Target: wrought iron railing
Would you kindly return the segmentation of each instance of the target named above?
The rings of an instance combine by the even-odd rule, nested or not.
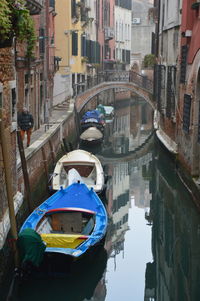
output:
[[[88,76],[86,80],[83,82],[79,82],[73,85],[74,95],[75,96],[86,91],[87,90],[96,86],[101,83],[106,82],[126,82],[126,83],[130,82],[134,83],[138,86],[150,92],[151,93],[153,93],[153,83],[151,80],[150,81],[146,75],[142,75],[132,71],[102,71],[97,74],[97,75],[92,77]]]

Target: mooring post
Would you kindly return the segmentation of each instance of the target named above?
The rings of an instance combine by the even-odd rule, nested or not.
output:
[[[27,201],[29,212],[30,213],[33,209],[33,207],[31,201],[31,193],[30,186],[29,177],[27,169],[27,164],[24,152],[23,141],[22,142],[20,131],[17,131],[17,135],[18,147],[20,155],[22,168],[23,175],[25,188]]]

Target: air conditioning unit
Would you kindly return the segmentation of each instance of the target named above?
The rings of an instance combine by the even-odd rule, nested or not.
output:
[[[139,18],[133,18],[132,20],[132,24],[140,24],[141,23],[141,19]]]

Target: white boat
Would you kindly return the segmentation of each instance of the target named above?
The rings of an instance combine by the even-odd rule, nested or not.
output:
[[[75,169],[79,173],[80,177],[80,181],[86,184],[89,188],[93,188],[96,193],[100,193],[104,187],[104,175],[103,168],[100,161],[96,156],[91,153],[81,149],[77,149],[68,153],[61,158],[57,163],[55,167],[54,172],[52,176],[52,189],[55,191],[59,190],[61,186],[65,188],[73,183],[73,178],[69,174],[69,170]]]
[[[81,143],[82,142],[88,144],[97,144],[102,142],[103,140],[103,135],[102,130],[101,132],[98,128],[94,127],[90,127],[84,131],[80,136]]]
[[[108,123],[112,122],[114,118],[114,107],[112,106],[103,106],[103,107],[105,111],[105,122]]]

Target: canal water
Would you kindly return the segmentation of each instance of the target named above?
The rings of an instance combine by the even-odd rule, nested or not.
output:
[[[107,188],[103,200],[107,209],[109,220],[109,224],[104,247],[91,258],[86,259],[80,266],[73,266],[66,277],[55,276],[51,278],[41,278],[28,280],[20,285],[14,300],[81,301],[120,301],[124,300],[145,301],[200,301],[200,215],[195,206],[191,196],[176,172],[176,165],[174,159],[169,157],[155,138],[152,127],[152,111],[148,104],[139,97],[134,96],[130,99],[114,100],[115,115],[113,120],[109,120],[106,125],[104,141],[102,147],[89,149],[100,158],[107,176]]]

